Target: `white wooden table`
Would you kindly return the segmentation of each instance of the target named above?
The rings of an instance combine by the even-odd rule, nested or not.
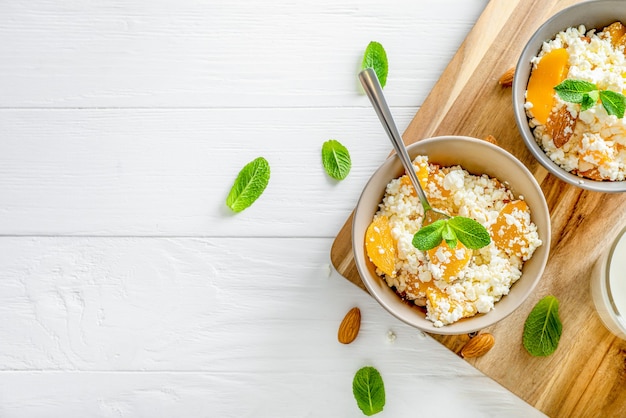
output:
[[[356,76],[364,48],[372,39],[384,44],[391,65],[385,94],[403,131],[484,8],[488,0],[309,0],[300,2],[283,0],[107,0],[2,0],[0,12],[0,417],[360,417],[351,389],[353,374],[362,366],[373,365],[383,374],[388,400],[381,417],[418,416],[529,417],[541,414],[424,334],[394,319],[364,293],[334,272],[328,259],[333,239],[352,210],[364,183],[392,149],[366,97],[359,93]],[[240,167],[258,156],[265,156],[273,171],[268,189],[252,207],[234,216],[225,205],[225,198]],[[321,144],[332,137],[350,149],[354,167],[342,183],[330,179],[321,167]],[[360,307],[364,319],[358,340],[347,346],[337,343],[336,332],[343,315],[354,305]]]

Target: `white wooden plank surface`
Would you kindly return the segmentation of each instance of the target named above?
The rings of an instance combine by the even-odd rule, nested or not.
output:
[[[405,415],[491,417],[533,417],[541,414],[426,336],[391,317],[367,295],[330,269],[329,253],[333,238],[351,211],[366,180],[391,149],[366,98],[359,93],[355,77],[363,49],[371,39],[383,42],[390,58],[390,76],[385,90],[400,128],[404,129],[483,9],[488,0],[356,1],[148,0],[99,2],[36,0],[0,2],[0,339],[0,417],[362,417],[351,394],[351,380],[358,367],[376,365],[386,381],[387,404],[381,418]],[[266,192],[250,209],[233,216],[223,202],[239,168],[261,154],[270,161],[273,174]],[[353,165],[349,178],[339,183],[328,178],[321,168],[320,146],[328,138],[337,138],[351,150]],[[358,340],[346,347],[336,341],[337,325],[350,307],[360,306],[364,319]]]
[[[355,362],[346,362],[335,373],[303,375],[292,373],[243,374],[239,373],[212,374],[203,372],[181,373],[162,372],[148,373],[40,372],[4,373],[5,379],[0,380],[0,414],[5,418],[94,417],[144,417],[151,418],[188,416],[196,418],[235,417],[287,417],[291,418],[332,417],[364,417],[351,399],[351,377],[347,378],[355,367],[361,367]],[[501,395],[502,389],[495,386],[493,381],[481,375],[462,376],[434,380],[429,376],[403,373],[404,364],[393,368],[381,368],[387,379],[387,404],[384,411],[376,416],[384,417],[417,416],[448,417],[455,416],[529,418],[540,416],[537,412]],[[462,380],[469,387],[461,388],[457,380]],[[414,361],[420,361],[418,356],[405,356]],[[297,379],[303,382],[297,386],[292,383]]]
[[[375,365],[384,376],[388,395],[387,416],[396,416],[418,404],[420,412],[436,417],[463,413],[469,407],[486,416],[534,416],[537,412],[420,332],[392,318],[367,295],[329,270],[328,251],[332,239],[218,238],[213,239],[18,237],[0,239],[0,366],[0,416],[179,416],[182,409],[186,416],[360,416],[351,396],[351,380],[355,371],[365,365]],[[336,341],[336,327],[345,310],[358,305],[363,313],[362,329],[356,341],[347,347]],[[274,271],[259,278],[254,272]],[[29,329],[30,333],[16,333],[16,329]],[[395,333],[395,340],[388,339],[388,331]]]
[[[353,208],[364,185],[375,169],[389,154],[392,148],[373,110],[364,107],[335,109],[325,108],[301,109],[276,109],[154,110],[101,109],[77,110],[0,110],[0,203],[0,231],[7,234],[222,236],[244,234],[248,236],[335,236]],[[238,172],[244,165],[258,156],[264,156],[270,163],[272,175],[266,192],[253,206],[235,217],[223,203]],[[346,181],[337,182],[325,174],[321,161],[321,144],[332,137],[350,148],[353,167]],[[397,108],[393,111],[400,129],[405,129],[417,108]],[[367,104],[364,94],[359,100]]]
[[[415,106],[422,102],[484,7],[486,0],[379,1],[375,0],[310,1],[276,0],[260,2],[253,0],[229,0],[139,1],[113,0],[102,2],[35,0],[29,2],[3,1],[0,7],[0,107],[234,107],[279,107],[354,106],[362,102],[352,94],[357,85],[354,77],[368,41],[376,40],[384,44],[392,67],[388,88],[395,105]]]

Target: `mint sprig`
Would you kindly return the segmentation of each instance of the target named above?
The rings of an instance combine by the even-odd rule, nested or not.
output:
[[[623,118],[626,108],[626,96],[620,93],[609,90],[601,90],[593,83],[581,80],[566,79],[554,88],[561,99],[567,102],[576,103],[581,105],[581,111],[587,110],[594,106],[599,100],[609,115],[613,115],[619,118]]]
[[[243,167],[236,178],[234,183],[227,197],[226,202],[227,206],[235,212],[241,212],[257,200],[263,192],[269,182],[270,176],[270,166],[266,159],[262,157],[258,157]]]
[[[626,107],[626,97],[620,93],[608,90],[604,90],[599,92],[600,100],[609,115],[614,115],[621,119],[624,115]]]
[[[361,69],[373,68],[376,74],[382,89],[385,86],[388,73],[388,62],[386,52],[382,45],[379,42],[371,41],[366,48],[362,62]]]
[[[420,229],[414,236],[412,242],[413,246],[422,251],[426,251],[436,247],[444,240],[450,248],[456,248],[457,240],[470,249],[479,249],[488,245],[491,241],[489,234],[485,227],[478,222],[470,218],[460,216],[456,216],[449,219],[439,220]]]
[[[367,366],[358,370],[355,375],[353,381],[353,393],[359,407],[365,416],[370,416],[382,411],[385,404],[385,394],[384,383],[380,374],[374,367]]]
[[[557,348],[562,332],[562,324],[558,314],[559,302],[556,297],[549,295],[541,299],[532,310],[525,321],[523,335],[523,344],[526,350],[533,356],[547,356],[553,353]]]
[[[349,173],[351,168],[351,158],[348,149],[336,140],[332,139],[325,142],[322,147],[322,162],[327,174],[337,180],[344,180]]]

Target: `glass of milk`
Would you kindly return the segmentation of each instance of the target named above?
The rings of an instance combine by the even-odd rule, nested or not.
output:
[[[591,280],[591,292],[594,303],[598,313],[603,323],[612,333],[621,338],[626,340],[626,227],[620,231],[620,232],[609,248],[601,256],[597,261],[594,270]]]

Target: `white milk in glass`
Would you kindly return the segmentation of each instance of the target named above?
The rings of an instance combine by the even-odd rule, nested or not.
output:
[[[626,228],[619,233],[616,239],[600,258],[595,266],[593,275],[591,279],[591,292],[594,303],[602,321],[607,328],[613,333],[622,339],[626,339]]]

